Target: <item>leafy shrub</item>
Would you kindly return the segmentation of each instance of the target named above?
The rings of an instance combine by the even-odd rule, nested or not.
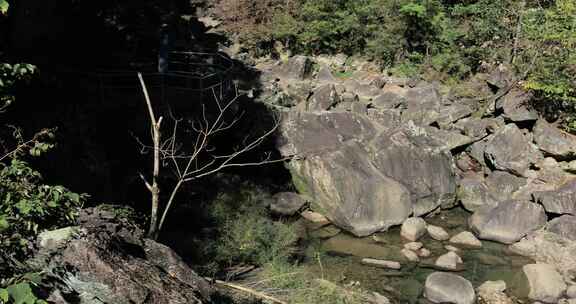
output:
[[[292,253],[292,248],[297,239],[297,235],[294,228],[289,224],[279,221],[275,221],[268,217],[264,204],[265,195],[259,191],[244,189],[232,194],[222,194],[213,202],[210,213],[217,223],[219,236],[212,248],[216,262],[228,266],[236,264],[249,264],[262,265],[274,259],[287,259]]]
[[[31,168],[23,161],[16,159],[12,159],[11,163],[7,165],[0,163],[0,253],[2,276],[8,276],[18,267],[18,261],[26,257],[32,248],[32,242],[39,232],[73,224],[79,208],[87,196],[74,193],[61,186],[53,186],[42,184],[42,178],[40,174]]]
[[[48,302],[38,298],[33,289],[42,282],[42,275],[39,273],[27,273],[17,278],[13,278],[6,288],[0,288],[0,303],[10,303],[33,304],[47,304]]]

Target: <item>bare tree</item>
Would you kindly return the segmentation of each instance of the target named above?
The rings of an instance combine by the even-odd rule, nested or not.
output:
[[[192,122],[191,126],[196,136],[188,142],[182,142],[178,137],[178,132],[181,127],[182,119],[178,119],[171,114],[173,126],[170,133],[167,137],[163,137],[161,131],[162,117],[157,118],[150,99],[146,85],[141,74],[138,72],[138,76],[150,117],[152,146],[147,146],[140,142],[140,144],[144,149],[153,151],[153,166],[151,179],[147,179],[142,173],[140,175],[151,195],[151,217],[148,236],[152,238],[156,238],[163,225],[179,191],[185,183],[210,175],[230,167],[258,166],[285,161],[288,158],[273,158],[270,152],[265,153],[262,158],[254,162],[242,162],[239,158],[260,146],[263,142],[277,131],[279,124],[278,120],[275,116],[272,127],[254,138],[247,135],[230,153],[218,154],[211,147],[210,142],[220,133],[232,128],[241,120],[242,114],[233,115],[232,119],[228,118],[233,112],[233,106],[237,103],[239,96],[236,89],[234,97],[227,100],[221,95],[216,93],[216,89],[212,89],[212,95],[216,113],[212,115],[207,115],[207,107],[202,103],[201,119]],[[158,181],[163,167],[169,167],[176,178],[176,182],[171,188],[169,197],[164,205],[160,200],[160,188]]]

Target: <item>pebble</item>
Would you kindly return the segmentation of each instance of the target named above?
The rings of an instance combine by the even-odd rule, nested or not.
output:
[[[418,256],[425,258],[431,256],[431,251],[429,249],[425,248],[421,248],[418,252]]]
[[[436,260],[435,265],[444,269],[451,270],[457,270],[459,265],[463,263],[462,259],[456,253],[452,252],[449,252],[441,256]]]
[[[412,242],[404,244],[404,248],[412,251],[416,251],[422,248],[423,246],[424,245],[420,242]]]
[[[445,241],[449,239],[450,235],[441,227],[436,226],[432,225],[428,225],[426,228],[428,233],[432,239],[439,241]]]
[[[473,247],[482,247],[482,243],[470,232],[468,231],[464,231],[450,238],[449,242],[451,243],[465,245]]]
[[[392,269],[398,270],[402,268],[400,263],[396,261],[382,260],[367,258],[365,258],[361,260],[362,264],[374,266],[383,268]]]
[[[405,220],[401,227],[401,236],[406,239],[414,242],[418,240],[426,231],[426,222],[422,218],[416,217],[412,217]]]
[[[412,262],[418,262],[419,260],[419,259],[418,255],[413,251],[405,248],[401,250],[401,252],[406,258],[408,260]]]

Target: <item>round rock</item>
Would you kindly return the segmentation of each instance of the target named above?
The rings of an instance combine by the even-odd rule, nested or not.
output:
[[[434,272],[427,277],[425,284],[425,290],[424,295],[426,299],[434,303],[470,304],[475,303],[476,295],[473,286],[469,281],[460,276],[454,274],[441,272]]]
[[[438,241],[445,241],[449,239],[450,235],[441,227],[436,226],[432,225],[427,225],[426,229],[431,238]]]
[[[407,218],[403,223],[401,227],[401,236],[406,239],[414,242],[418,240],[426,231],[426,222],[422,218],[416,217]]]

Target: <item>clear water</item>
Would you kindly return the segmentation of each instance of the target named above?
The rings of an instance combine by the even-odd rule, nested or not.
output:
[[[310,239],[310,246],[307,251],[309,256],[305,263],[311,270],[334,282],[343,283],[358,282],[363,289],[380,293],[387,296],[396,303],[427,303],[422,297],[424,283],[428,275],[437,270],[431,267],[438,256],[448,252],[444,247],[449,242],[440,242],[432,239],[426,235],[419,239],[432,253],[431,257],[422,259],[419,263],[408,262],[399,252],[408,241],[401,238],[399,226],[385,232],[379,233],[373,236],[364,238],[357,238],[349,234],[341,233],[329,239]],[[455,273],[469,280],[476,287],[488,280],[505,280],[508,287],[508,294],[518,299],[525,299],[527,292],[527,282],[522,273],[522,266],[534,262],[530,259],[512,254],[505,245],[487,241],[482,241],[483,247],[479,249],[467,248],[458,245],[454,245],[462,250],[458,252],[464,263],[464,270]],[[457,208],[449,211],[443,211],[433,217],[426,219],[428,223],[442,227],[452,235],[456,234],[467,229],[466,221],[470,215],[464,209]],[[403,268],[397,271],[378,268],[360,264],[361,258],[373,258],[400,261]],[[314,253],[319,251],[325,253],[319,262],[317,258],[313,258]]]

